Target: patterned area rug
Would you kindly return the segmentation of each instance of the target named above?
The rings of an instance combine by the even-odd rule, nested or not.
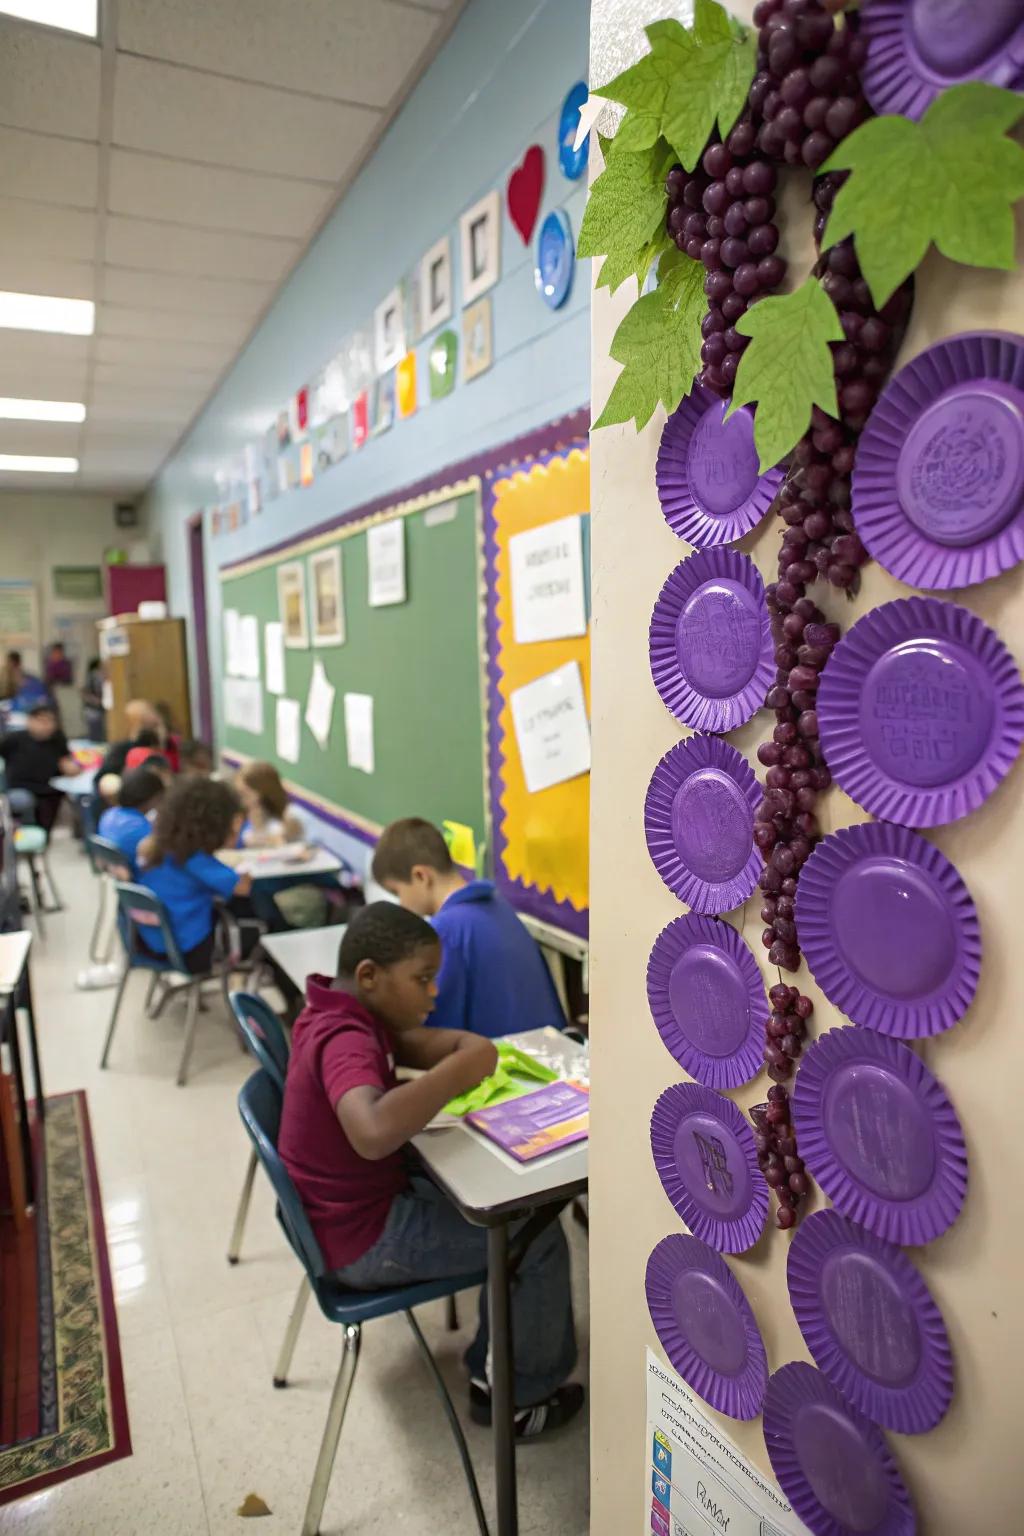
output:
[[[46,1157],[39,1177],[38,1200],[31,1224],[17,1235],[9,1218],[0,1220],[0,1297],[2,1365],[0,1369],[0,1505],[130,1454],[131,1447],[107,1246],[85,1094],[78,1092],[46,1099],[45,1130],[36,1123],[36,1132],[45,1136]]]

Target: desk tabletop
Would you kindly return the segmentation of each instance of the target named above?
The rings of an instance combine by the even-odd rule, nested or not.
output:
[[[32,941],[32,934],[27,929],[13,933],[0,935],[0,992],[9,992],[14,990],[18,985],[22,976]]]
[[[49,781],[52,788],[72,797],[83,797],[93,794],[97,769],[84,769],[79,775],[61,775],[53,778]]]
[[[248,849],[221,850],[218,856],[231,867],[251,872],[254,882],[287,880],[300,885],[304,879],[339,873],[342,868],[342,861],[324,848],[313,846],[307,859],[299,859],[288,855],[288,850]]]
[[[311,974],[334,976],[337,970],[338,949],[345,930],[344,924],[318,928],[300,929],[265,935],[261,941],[262,950],[281,968],[296,987],[304,994],[307,977]]]

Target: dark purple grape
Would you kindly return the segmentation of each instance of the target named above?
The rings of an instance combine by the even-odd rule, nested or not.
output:
[[[801,713],[797,722],[797,727],[800,735],[806,738],[816,738],[818,734],[818,723],[816,711],[809,708]]]
[[[757,226],[750,230],[747,236],[747,245],[752,256],[759,258],[771,255],[777,247],[779,236],[778,230],[774,224],[768,223]]]
[[[718,271],[724,262],[721,253],[723,243],[715,239],[709,239],[704,241],[701,247],[701,260],[707,271]]]
[[[720,310],[710,306],[703,318],[701,326],[702,337],[706,338],[712,334],[723,331],[725,327],[725,322]]]
[[[749,261],[749,254],[748,247],[745,241],[735,236],[729,236],[721,243],[721,260],[726,267],[734,269]],[[741,289],[737,287],[736,291],[742,293]]]
[[[747,224],[754,225],[765,223],[770,221],[775,211],[774,199],[764,196],[746,197],[743,204],[743,212]]]
[[[750,154],[753,148],[755,135],[753,125],[748,121],[741,120],[733,127],[726,140],[726,145],[729,151],[733,156],[743,158]]]
[[[719,270],[708,273],[704,281],[704,293],[710,299],[716,301],[724,301],[729,295],[732,289],[732,280],[727,272]]]
[[[744,190],[750,195],[764,196],[773,192],[776,184],[776,173],[773,167],[761,160],[755,160],[745,167],[743,179]]]
[[[684,206],[693,211],[698,211],[702,209],[703,203],[703,183],[695,178],[689,180],[683,191],[682,199]]]
[[[760,258],[757,267],[757,274],[760,285],[765,289],[773,289],[779,286],[785,277],[786,265],[784,259],[775,254]]]
[[[743,194],[743,167],[734,165],[729,171],[725,178],[726,188],[730,196],[734,198],[741,198]]]
[[[717,239],[722,239],[725,234],[724,219],[717,216],[709,216],[706,221],[706,237]]]
[[[732,167],[732,156],[724,144],[716,144],[711,146],[705,151],[702,162],[703,170],[711,177],[715,179],[723,179]]]
[[[702,204],[708,214],[722,216],[730,200],[724,182],[715,180],[703,191]]]
[[[780,1204],[776,1212],[776,1224],[778,1228],[785,1231],[790,1229],[796,1224],[796,1215],[792,1206],[784,1204]]]
[[[862,114],[860,103],[852,97],[843,96],[835,100],[829,108],[825,120],[825,127],[829,135],[836,141],[840,141],[846,137],[856,125]]]
[[[722,304],[721,309],[724,320],[728,323],[732,323],[746,311],[746,301],[739,295],[731,292]]]
[[[835,141],[828,133],[818,130],[810,133],[803,141],[801,153],[804,164],[813,170],[821,166],[831,153],[835,145]]]
[[[744,236],[748,227],[748,221],[743,202],[737,202],[730,205],[724,216],[723,222],[726,233],[731,236]]]
[[[744,297],[750,297],[758,292],[761,283],[756,265],[748,261],[738,266],[733,275],[732,284],[736,293]]]

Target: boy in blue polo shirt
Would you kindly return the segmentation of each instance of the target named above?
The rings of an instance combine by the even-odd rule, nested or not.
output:
[[[164,780],[147,765],[128,771],[121,783],[117,804],[104,811],[99,820],[98,829],[99,835],[113,844],[124,854],[134,881],[138,875],[137,852],[140,843],[152,833],[153,827],[151,819],[164,793]]]
[[[566,1022],[547,967],[537,947],[514,911],[488,880],[466,880],[452,860],[441,831],[423,819],[409,818],[392,823],[382,833],[373,857],[373,877],[407,909],[430,920],[442,941],[442,964],[437,983],[439,994],[428,1024],[494,1037],[547,1026],[563,1029]]]

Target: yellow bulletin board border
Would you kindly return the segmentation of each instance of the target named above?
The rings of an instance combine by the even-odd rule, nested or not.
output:
[[[566,664],[579,663],[588,709],[590,693],[590,648],[588,635],[518,646],[514,638],[509,541],[513,535],[590,508],[589,448],[584,438],[557,451],[525,459],[484,476],[483,505],[484,554],[487,579],[487,733],[495,882],[519,910],[574,935],[588,936],[589,847],[589,774],[529,795],[527,791],[514,732],[510,702],[512,691]]]

